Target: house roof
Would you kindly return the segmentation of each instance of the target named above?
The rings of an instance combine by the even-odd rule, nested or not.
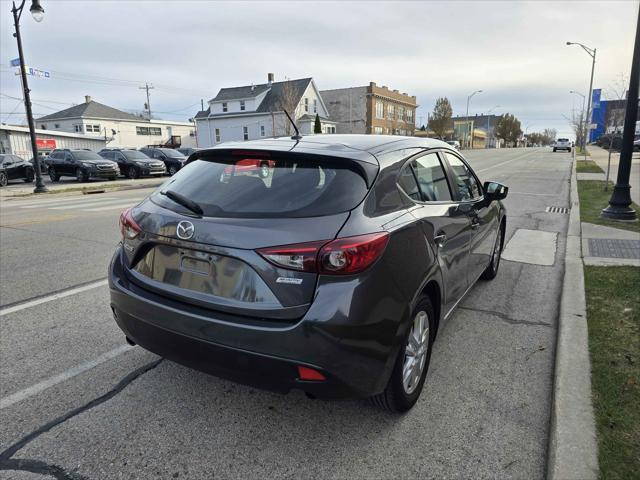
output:
[[[123,120],[128,120],[143,121],[145,120],[137,116],[91,100],[90,101],[38,118],[37,121],[43,121],[64,119],[84,117]]]
[[[194,119],[205,118],[206,118],[209,116],[210,112],[210,108],[208,108],[205,110],[198,111],[194,117]]]
[[[317,114],[305,114],[300,117],[296,120],[297,122],[314,121],[315,121],[316,115]],[[338,123],[331,120],[327,117],[321,116],[319,115],[320,120],[324,123],[331,123],[333,124]]]
[[[278,82],[273,82],[270,87],[268,83],[259,85],[225,88],[221,89],[218,94],[212,101],[216,102],[221,101],[237,100],[241,99],[254,97],[262,93],[267,92],[259,107],[254,111],[248,111],[244,113],[246,114],[275,112],[283,110],[281,106],[283,94],[288,85],[292,90],[297,105],[308,86],[311,82],[313,78],[305,78]],[[195,118],[201,118],[205,116],[205,112],[200,112]]]

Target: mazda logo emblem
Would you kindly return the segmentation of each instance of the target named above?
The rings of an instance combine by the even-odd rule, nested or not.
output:
[[[187,221],[182,221],[177,224],[176,230],[176,234],[178,238],[182,239],[187,240],[192,238],[194,233],[194,226],[191,222]]]

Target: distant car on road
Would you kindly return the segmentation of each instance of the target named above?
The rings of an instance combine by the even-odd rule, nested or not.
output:
[[[571,152],[572,148],[572,143],[569,139],[565,138],[558,138],[553,146],[553,152],[555,152],[559,150],[565,150],[569,152]]]
[[[144,153],[138,150],[126,149],[104,149],[97,153],[102,157],[109,160],[114,161],[118,164],[121,173],[127,177],[133,179],[145,176],[163,175],[167,172],[163,161],[151,159]]]
[[[7,154],[0,154],[0,187],[5,186],[12,180],[22,180],[27,183],[32,182],[35,176],[35,171],[32,165],[17,155]]]
[[[188,158],[175,149],[158,147],[144,147],[139,150],[153,159],[160,160],[164,162],[168,174],[172,176],[180,170]]]
[[[460,150],[461,146],[459,141],[452,140],[445,143],[447,143],[453,147],[457,150]]]
[[[95,152],[84,149],[56,149],[51,152],[47,161],[49,176],[52,182],[57,182],[62,177],[74,177],[81,182],[85,182],[92,178],[106,178],[110,180],[115,180],[120,173],[117,163],[103,158]]]
[[[121,239],[109,267],[110,304],[115,320],[129,341],[166,358],[223,377],[284,392],[295,388],[317,397],[370,397],[379,407],[398,412],[409,410],[418,400],[424,384],[437,331],[479,278],[490,280],[497,276],[508,217],[502,202],[509,189],[498,182],[481,182],[462,156],[445,142],[433,139],[366,135],[323,136],[230,143],[194,153],[185,167],[141,203],[123,212],[120,218]],[[273,164],[268,178],[262,178],[260,170],[232,169],[237,165],[259,165],[266,159]],[[231,166],[232,175],[223,174]]]

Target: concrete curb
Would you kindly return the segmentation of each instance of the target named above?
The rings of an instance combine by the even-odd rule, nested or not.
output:
[[[93,192],[97,190],[109,191],[128,190],[150,188],[159,186],[171,177],[156,178],[141,180],[124,180],[112,182],[100,182],[78,185],[69,184],[67,185],[46,185],[49,190],[49,195],[72,193],[79,193]],[[26,187],[0,191],[0,198],[4,200],[15,198],[25,198],[35,196],[41,196],[44,194],[33,194],[33,185]]]
[[[547,475],[550,480],[596,480],[599,475],[597,441],[591,393],[591,372],[588,342],[588,334],[581,241],[580,207],[577,186],[576,161],[572,164],[571,187],[571,208],[565,255],[565,270],[559,317],[553,398],[550,431]]]

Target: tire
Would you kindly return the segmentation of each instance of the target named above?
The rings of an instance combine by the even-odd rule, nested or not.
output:
[[[387,411],[399,413],[405,412],[412,408],[417,401],[422,391],[428,370],[432,348],[435,337],[435,315],[433,306],[429,296],[422,294],[419,298],[412,315],[412,321],[399,352],[389,382],[383,392],[370,398],[372,403]],[[420,356],[409,354],[410,340],[412,338],[413,352],[417,351]],[[403,381],[405,371],[413,372],[407,382]],[[418,336],[421,340],[415,336],[417,331],[421,332]]]
[[[572,151],[570,147],[568,150],[568,153],[572,153],[570,152]]]
[[[24,182],[27,183],[32,183],[34,180],[35,175],[34,170],[28,169],[27,168],[25,179],[24,177]]]
[[[139,172],[137,168],[132,165],[128,167],[127,172],[127,177],[130,179],[135,179],[139,177]]]
[[[557,149],[555,148],[553,148],[553,153],[556,153]]]
[[[8,183],[8,178],[6,173],[4,172],[0,172],[0,187],[3,187],[7,185]]]
[[[172,176],[176,174],[178,170],[176,166],[175,165],[171,165],[168,169],[168,173],[171,177]]]
[[[490,263],[480,277],[485,280],[490,280],[494,279],[497,275],[500,263],[501,256],[502,250],[504,243],[504,231],[503,224],[501,224],[494,246],[492,255]]]
[[[260,164],[260,177],[263,178],[267,178],[269,175],[269,164],[266,162],[264,162]]]
[[[77,168],[75,172],[75,175],[78,182],[87,182],[89,179],[88,175],[85,173],[79,168]]]
[[[114,181],[118,178],[116,177],[109,177],[108,180],[110,181]]]
[[[50,179],[53,182],[58,182],[60,178],[60,175],[56,173],[55,169],[53,167],[49,167],[48,172]]]

